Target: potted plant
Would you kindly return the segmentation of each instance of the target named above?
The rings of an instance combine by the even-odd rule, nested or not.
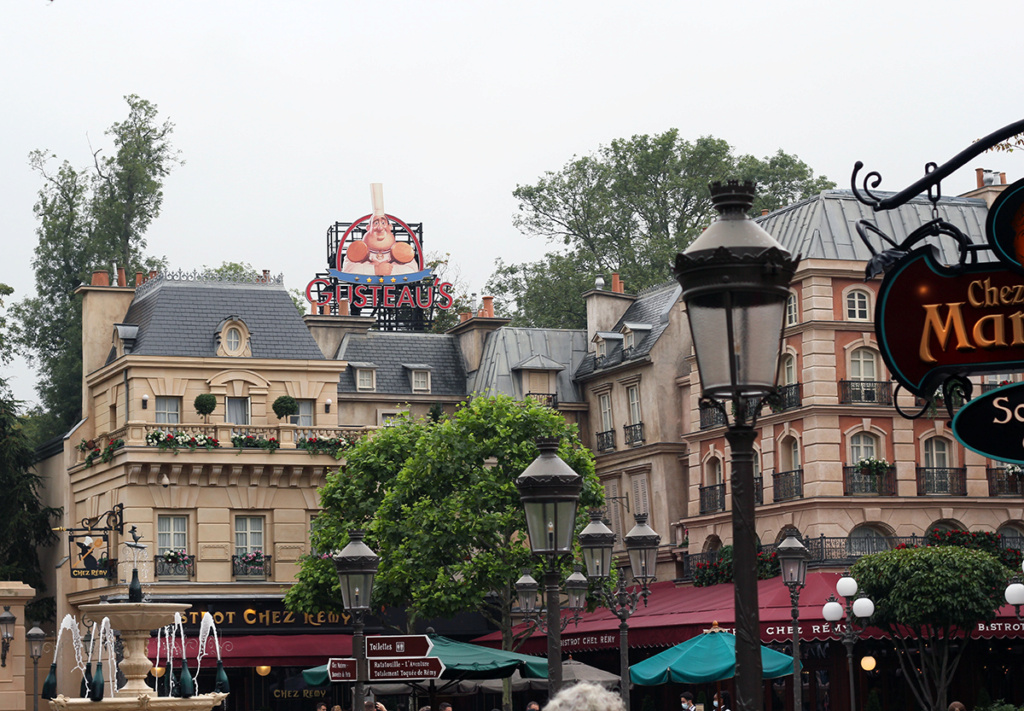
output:
[[[185,550],[180,550],[166,549],[163,554],[163,559],[166,564],[174,566],[183,566],[187,567],[191,566],[193,559],[191,555],[187,554]]]
[[[212,413],[216,407],[216,396],[211,393],[204,393],[197,396],[194,402],[194,406],[197,413],[204,418],[204,422],[208,422],[208,415]]]
[[[272,407],[275,414],[279,419],[283,419],[289,417],[298,413],[298,403],[294,398],[288,395],[282,395],[273,402]]]
[[[885,474],[891,466],[889,462],[883,458],[866,457],[859,460],[856,465],[860,470],[862,474],[866,475],[877,476]]]

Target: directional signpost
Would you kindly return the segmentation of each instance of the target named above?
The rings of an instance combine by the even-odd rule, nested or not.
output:
[[[356,660],[352,658],[330,658],[328,664],[328,671],[329,677],[332,682],[340,682],[355,681],[357,672]]]
[[[438,679],[445,670],[445,666],[439,658],[428,656],[433,648],[433,644],[428,635],[407,635],[403,636],[367,636],[366,641],[366,654],[368,662],[368,676],[370,681],[406,681]]]
[[[366,641],[366,658],[398,658],[427,657],[434,646],[428,635],[409,635],[397,636],[367,636]]]

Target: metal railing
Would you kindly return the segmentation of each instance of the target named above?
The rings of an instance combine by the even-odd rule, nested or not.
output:
[[[699,490],[700,500],[700,513],[703,514],[711,513],[725,510],[725,483],[701,487]]]
[[[190,580],[194,571],[194,557],[190,556],[187,562],[183,561],[178,561],[174,562],[168,561],[166,556],[162,555],[156,555],[154,561],[155,575],[158,580]]]
[[[966,467],[957,468],[943,467],[916,467],[918,496],[934,495],[939,496],[966,496]]]
[[[603,452],[615,449],[615,430],[610,430],[596,433],[597,452]]]
[[[876,474],[857,466],[844,466],[843,470],[844,496],[895,496],[897,491],[896,466],[890,466],[886,471]]]
[[[244,556],[232,555],[232,575],[237,579],[260,579],[265,580],[270,578],[271,572],[271,556],[264,556],[262,562],[245,562]]]
[[[726,425],[726,417],[723,412],[713,406],[701,404],[699,412],[700,416],[700,429],[702,430]]]
[[[989,496],[995,497],[1002,496],[1024,496],[1024,477],[1008,473],[1004,467],[988,468],[986,471],[989,488]]]
[[[763,492],[763,476],[754,476],[754,483],[755,505],[763,505],[764,501]]]
[[[773,501],[778,502],[801,498],[803,497],[802,482],[802,468],[793,470],[781,472],[777,472],[773,474]]]
[[[802,403],[801,394],[801,384],[797,383],[778,387],[778,398],[769,404],[773,413],[783,412],[790,409],[800,407]]]
[[[840,390],[839,399],[841,404],[867,404],[885,406],[893,405],[892,390],[892,381],[839,380]]]
[[[645,441],[644,434],[644,427],[642,422],[622,426],[624,430],[624,441],[627,446],[636,446],[641,445]]]
[[[555,393],[535,393],[531,392],[526,394],[526,398],[533,400],[547,407],[555,407],[557,403]]]

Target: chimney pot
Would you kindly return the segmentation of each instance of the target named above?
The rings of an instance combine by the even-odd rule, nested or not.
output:
[[[139,286],[145,281],[145,276],[144,272],[135,272],[135,287]]]
[[[761,215],[764,216],[768,214],[769,212],[770,211],[766,208],[763,208],[761,212]]]
[[[490,318],[494,318],[493,296],[482,296],[484,316]]]
[[[983,168],[976,168],[977,189],[984,187],[984,172],[985,172]]]
[[[467,311],[459,313],[459,317],[460,323],[468,321],[471,317],[471,313]]]
[[[155,270],[151,270],[149,273],[149,278],[153,278],[156,277],[157,273],[157,271]]]
[[[124,267],[118,267],[117,270],[118,286],[125,287],[123,286],[128,286],[127,282],[126,271]]]
[[[624,287],[618,273],[612,273],[612,293],[624,293]]]
[[[97,270],[92,273],[91,284],[93,286],[109,286],[109,272],[104,270]]]
[[[340,299],[338,302],[338,316],[347,316],[350,314],[349,307],[349,303],[348,299]]]
[[[1006,173],[1001,171],[1000,176],[1001,184],[1004,185],[1007,183],[1006,177]]]

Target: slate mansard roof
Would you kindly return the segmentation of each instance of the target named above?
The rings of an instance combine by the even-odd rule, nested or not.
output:
[[[520,399],[524,399],[522,371],[535,370],[556,371],[556,394],[559,402],[581,402],[583,399],[573,380],[573,374],[587,353],[586,330],[572,330],[532,328],[517,328],[505,326],[489,334],[485,344],[480,367],[470,378],[469,389],[471,393],[486,394],[505,394]]]
[[[251,358],[298,360],[324,360],[323,355],[304,323],[290,296],[280,281],[265,283],[249,283],[194,279],[158,275],[139,287],[122,323],[139,327],[131,354],[191,357],[217,357],[217,337],[224,319],[235,318],[243,322],[250,332]]]
[[[862,220],[868,221],[899,244],[915,229],[932,219],[932,203],[924,196],[918,196],[896,209],[876,212],[869,206],[859,202],[850,190],[830,190],[778,210],[755,220],[791,253],[805,259],[847,260],[866,262],[873,256],[856,231],[856,224]],[[985,200],[977,198],[942,197],[937,206],[939,218],[956,226],[975,243],[983,243],[985,239],[985,224],[988,212]],[[925,241],[938,247],[942,260],[949,265],[958,261],[959,253],[953,240],[947,237],[939,239],[931,237]],[[877,236],[871,235],[873,247],[879,251],[888,248]],[[989,251],[978,254],[980,261],[995,260]],[[885,198],[894,194],[878,192],[878,197]]]
[[[412,391],[411,372],[417,369],[425,369],[430,371],[430,394],[437,395],[466,396],[466,371],[457,336],[423,333],[369,331],[364,334],[348,333],[343,340],[335,358],[349,362],[349,367],[339,376],[338,393],[356,393],[355,370],[360,367],[373,367],[376,373],[376,393],[408,395]]]
[[[681,297],[681,288],[676,281],[654,286],[642,291],[618,321],[610,333],[621,334],[624,326],[635,332],[634,346],[630,349],[624,349],[624,343],[621,339],[607,340],[607,353],[600,360],[594,352],[588,354],[575,372],[575,378],[583,379],[600,371],[609,369],[631,361],[645,360],[669,324],[670,311]]]

